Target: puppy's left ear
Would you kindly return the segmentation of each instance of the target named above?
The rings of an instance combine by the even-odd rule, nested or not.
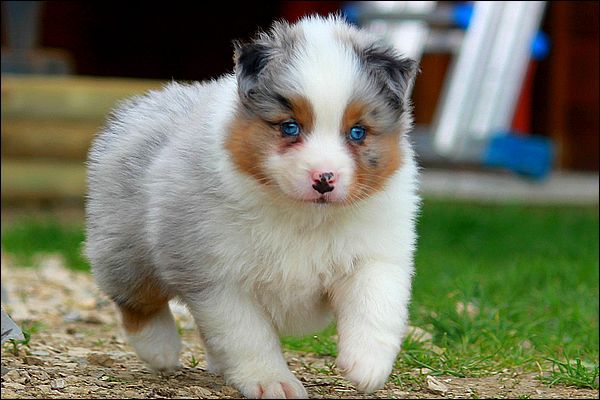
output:
[[[363,59],[368,68],[389,90],[389,100],[392,106],[402,108],[403,104],[407,102],[413,84],[418,71],[418,63],[411,59],[399,56],[392,48],[372,46],[362,52]]]
[[[264,69],[269,61],[270,53],[270,48],[265,44],[257,42],[248,43],[234,42],[235,49],[234,53],[235,71],[238,78],[238,86],[243,97],[252,97],[253,89],[255,89],[259,81],[259,75]]]

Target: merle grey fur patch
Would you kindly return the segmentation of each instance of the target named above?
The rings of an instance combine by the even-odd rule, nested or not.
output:
[[[414,60],[402,57],[391,47],[384,47],[380,45],[372,45],[361,51],[360,55],[365,64],[366,69],[376,77],[376,78],[388,92],[386,96],[389,102],[390,106],[401,111],[405,105],[405,100],[407,92],[415,77],[418,69],[418,65]]]
[[[305,43],[305,39],[302,32],[296,30],[286,22],[281,21],[274,24],[268,32],[261,32],[249,43],[236,42],[234,58],[239,94],[245,110],[265,120],[272,122],[275,116],[291,109],[289,97],[302,94],[290,78],[291,65],[295,57]],[[419,67],[415,61],[401,56],[391,47],[374,38],[366,41],[364,36],[352,30],[341,30],[337,36],[341,46],[346,46],[353,51],[365,73],[354,82],[355,90],[354,97],[348,101],[359,100],[370,105],[371,117],[380,123],[382,131],[397,131],[397,127],[410,110],[408,93]]]
[[[256,114],[264,119],[269,120],[275,115],[283,110],[288,111],[292,108],[287,98],[294,92],[293,88],[287,87],[280,77],[285,71],[286,62],[292,58],[294,48],[298,46],[303,37],[293,30],[287,22],[276,22],[268,32],[261,32],[257,34],[254,40],[248,43],[234,42],[235,51],[234,52],[235,70],[238,82],[238,92],[246,110]]]

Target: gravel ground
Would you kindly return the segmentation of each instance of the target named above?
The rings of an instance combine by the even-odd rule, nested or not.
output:
[[[182,306],[173,307],[183,338],[182,369],[167,375],[155,375],[141,363],[123,339],[118,323],[116,312],[109,300],[97,290],[89,274],[74,272],[63,268],[60,258],[46,257],[40,261],[40,268],[14,268],[4,255],[2,261],[2,285],[6,291],[8,302],[2,305],[19,325],[38,323],[41,331],[33,334],[28,346],[20,346],[16,351],[10,343],[3,345],[1,398],[240,398],[240,392],[225,384],[221,377],[211,374],[204,369],[206,365],[191,317]],[[285,356],[292,370],[304,384],[312,398],[598,398],[598,391],[561,386],[550,387],[540,382],[534,374],[503,371],[486,378],[461,378],[427,375],[427,371],[415,370],[414,375],[421,384],[412,384],[400,387],[390,382],[381,390],[368,396],[357,393],[351,384],[343,379],[333,367],[334,359],[310,354],[287,352]]]

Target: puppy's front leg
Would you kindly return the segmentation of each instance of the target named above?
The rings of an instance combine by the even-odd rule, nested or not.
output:
[[[337,366],[347,379],[355,383],[359,391],[370,393],[382,387],[389,376],[400,348],[407,321],[408,312],[407,308],[410,298],[412,267],[404,269],[397,265],[381,262],[369,262],[335,285],[331,292],[332,304],[337,317],[338,341],[338,351]]]
[[[185,300],[198,325],[207,351],[211,355],[211,360],[223,374],[227,382],[233,385],[247,398],[307,398],[307,393],[301,383],[289,370],[281,352],[279,338],[266,314],[251,295],[236,287],[214,289],[210,294],[204,293],[197,296],[186,296]]]

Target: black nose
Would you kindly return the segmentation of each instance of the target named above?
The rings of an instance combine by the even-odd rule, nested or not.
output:
[[[334,186],[329,183],[332,179],[334,175],[333,173],[329,172],[321,174],[320,175],[320,179],[318,180],[315,179],[314,182],[315,182],[312,186],[313,188],[321,194],[326,194],[324,193],[330,192],[334,190]]]

